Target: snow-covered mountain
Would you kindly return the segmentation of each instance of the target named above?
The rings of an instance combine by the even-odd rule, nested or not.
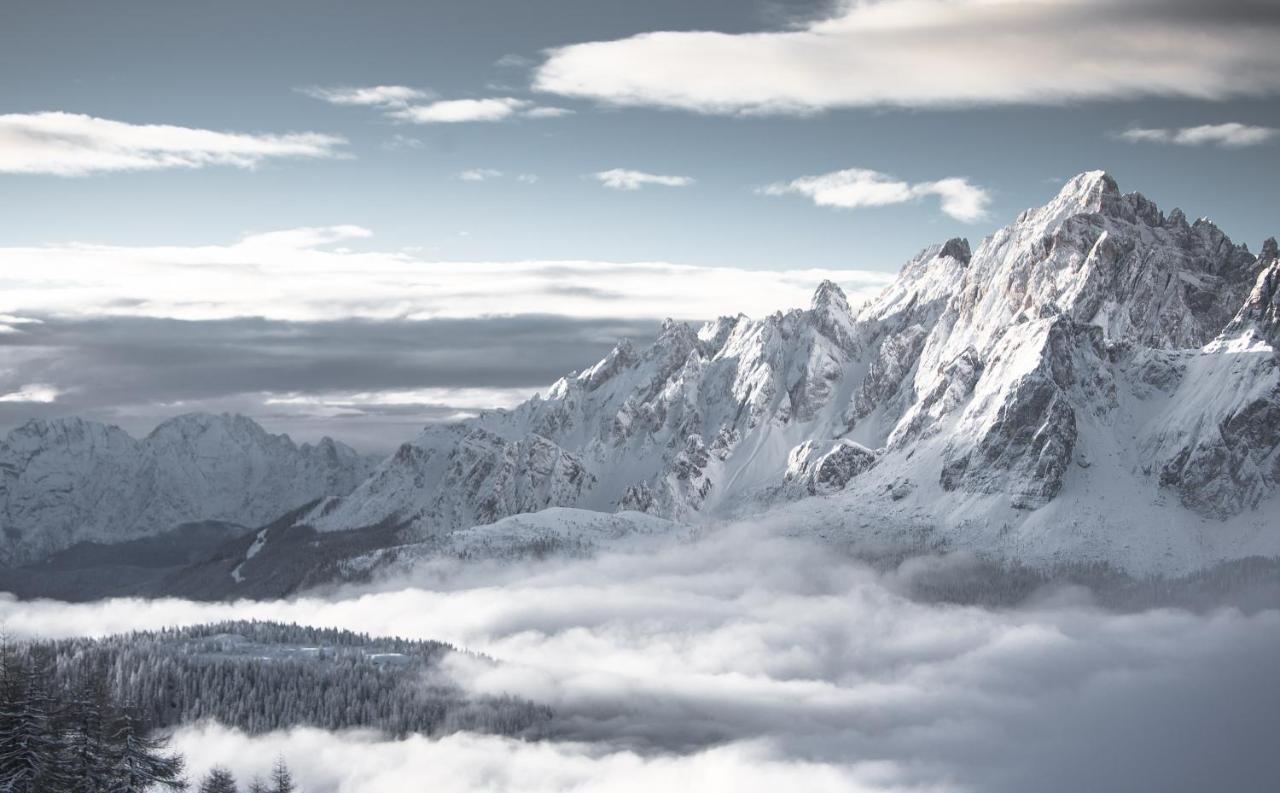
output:
[[[254,527],[319,498],[348,493],[370,472],[371,463],[343,444],[326,439],[315,445],[297,445],[285,435],[272,435],[244,416],[191,414],[168,420],[140,441],[117,427],[75,418],[30,422],[11,432],[0,444],[0,527],[3,531],[2,554],[6,562],[25,562],[83,541],[116,542],[152,535],[186,522],[211,519]]]
[[[879,297],[855,313],[834,283],[820,285],[810,307],[757,319],[724,317],[698,328],[668,320],[646,350],[623,341],[602,361],[510,411],[494,411],[455,425],[430,427],[392,456],[348,497],[326,501],[306,521],[323,530],[399,522],[425,538],[547,507],[642,511],[672,519],[739,514],[815,495],[891,524],[945,526],[989,550],[1039,544],[1050,553],[1063,551],[1135,556],[1115,545],[1136,539],[1130,522],[1150,522],[1148,535],[1169,531],[1213,557],[1280,545],[1262,510],[1280,478],[1280,382],[1276,373],[1278,256],[1272,239],[1257,258],[1205,219],[1189,223],[1178,209],[1166,215],[1140,193],[1122,194],[1109,174],[1091,171],[1070,180],[1048,205],[1027,211],[972,250],[962,239],[924,249]],[[1207,548],[1228,536],[1235,545]]]
[[[958,238],[922,250],[878,298],[854,311],[836,284],[820,284],[809,307],[760,318],[724,317],[697,327],[667,320],[655,342],[642,350],[623,340],[602,360],[515,408],[428,428],[368,473],[356,453],[331,441],[299,448],[243,419],[183,416],[138,442],[116,429],[84,422],[30,423],[0,446],[0,501],[10,553],[20,558],[82,539],[130,538],[196,519],[262,524],[318,496],[328,496],[298,521],[322,532],[372,532],[351,547],[420,542],[423,549],[454,547],[459,530],[554,507],[609,513],[634,524],[637,513],[682,522],[754,515],[838,537],[915,538],[1036,562],[1098,558],[1131,569],[1182,569],[1256,553],[1280,555],[1274,515],[1280,470],[1280,257],[1273,239],[1255,256],[1205,219],[1189,223],[1179,209],[1166,215],[1140,193],[1123,194],[1108,174],[1090,171],[1069,181],[1049,204],[1025,213],[974,248]],[[525,529],[508,520],[501,531],[482,533],[487,547]]]

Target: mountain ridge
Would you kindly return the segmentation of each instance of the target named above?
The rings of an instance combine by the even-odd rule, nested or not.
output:
[[[809,306],[754,319],[738,314],[695,326],[668,319],[647,348],[622,339],[606,357],[510,410],[489,410],[467,421],[429,426],[362,477],[326,473],[329,492],[306,491],[322,501],[297,522],[323,532],[395,527],[405,542],[440,542],[459,530],[549,508],[642,512],[673,521],[715,520],[782,510],[841,525],[847,534],[878,520],[889,533],[930,528],[956,545],[1028,558],[1094,557],[1128,566],[1190,565],[1257,552],[1280,553],[1280,541],[1260,510],[1280,481],[1280,373],[1277,366],[1280,268],[1274,239],[1255,256],[1206,219],[1188,223],[1180,209],[1166,213],[1140,193],[1124,193],[1106,172],[1092,170],[1067,181],[1056,196],[973,246],[960,237],[924,248],[882,293],[855,311],[835,283],[819,283]],[[153,432],[157,445],[185,449],[198,419]],[[115,435],[96,431],[105,445],[126,443]],[[227,417],[227,430],[252,431]]]

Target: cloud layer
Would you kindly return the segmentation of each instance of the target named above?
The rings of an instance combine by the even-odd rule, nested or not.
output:
[[[1280,32],[1280,13],[1273,4],[1234,0],[1206,5],[1178,0],[1036,0],[880,0],[876,2],[841,2],[832,16],[782,31],[734,34],[703,31],[651,32],[617,40],[581,43],[555,49],[534,74],[537,90],[614,104],[670,107],[705,113],[805,113],[841,107],[894,106],[906,107],[1030,103],[1165,96],[1204,99],[1273,94],[1280,89],[1280,50],[1273,45]]]
[[[1135,128],[1126,130],[1120,134],[1121,139],[1136,143],[1149,143],[1172,144],[1187,146],[1213,145],[1229,148],[1239,148],[1263,144],[1275,138],[1278,132],[1275,128],[1242,124],[1234,122],[1220,124],[1195,126],[1176,129],[1158,128]]]
[[[776,196],[794,194],[808,196],[816,205],[848,209],[875,207],[904,203],[928,196],[936,196],[940,199],[942,211],[953,218],[966,222],[976,222],[986,217],[990,198],[986,190],[970,183],[966,178],[953,177],[929,182],[909,183],[873,170],[854,168],[818,175],[801,177],[789,182],[773,184],[760,189],[761,194]]]
[[[443,262],[423,260],[407,253],[353,250],[339,246],[369,239],[371,231],[355,226],[298,228],[250,235],[230,245],[130,247],[79,244],[0,248],[0,270],[11,274],[0,296],[0,315],[22,317],[111,315],[199,320],[251,317],[300,321],[350,319],[430,319],[522,314],[553,314],[581,318],[639,317],[701,319],[742,312],[758,316],[780,309],[807,305],[817,283],[828,278],[844,286],[855,302],[875,294],[892,276],[886,273],[856,270],[746,270],[653,262],[623,263],[585,261]],[[679,281],[683,288],[673,292],[669,284]]]
[[[320,793],[409,789],[542,791],[564,790],[621,791],[666,789],[1021,792],[1250,790],[1280,773],[1280,761],[1272,747],[1280,690],[1273,685],[1270,660],[1280,651],[1280,612],[1220,610],[1201,614],[1165,609],[1119,614],[1099,609],[1082,589],[1046,589],[1018,607],[996,609],[915,601],[903,595],[905,579],[969,564],[963,557],[927,557],[878,575],[825,544],[813,545],[758,527],[737,525],[688,542],[669,538],[592,558],[497,565],[428,563],[372,588],[287,602],[199,604],[181,601],[116,601],[80,605],[0,602],[0,616],[14,635],[98,634],[231,617],[275,619],[450,641],[489,654],[500,663],[453,655],[447,671],[470,692],[511,692],[551,704],[557,713],[549,741],[533,743],[472,736],[401,741],[303,730],[253,739],[214,727],[186,729],[177,738],[198,771],[213,763],[231,764],[242,777],[263,772],[278,752],[292,758],[305,787]]]
[[[413,435],[423,424],[521,401],[568,372],[599,361],[622,336],[644,343],[666,316],[695,321],[743,311],[759,315],[808,304],[815,286],[826,277],[844,285],[855,303],[877,292],[890,276],[866,271],[754,271],[669,264],[574,261],[476,263],[428,261],[406,253],[351,250],[371,233],[355,225],[284,230],[251,235],[229,245],[182,247],[56,246],[0,249],[0,271],[9,274],[0,296],[0,433],[30,418],[75,414],[119,424],[136,433],[145,433],[166,417],[190,411],[241,412],[303,440],[330,434],[366,450],[388,450]]]
[[[649,185],[672,187],[684,187],[694,184],[694,179],[687,176],[656,174],[642,171],[626,169],[611,169],[593,174],[594,178],[607,188],[628,191],[634,191]]]
[[[178,168],[199,168],[215,164],[251,169],[272,158],[330,158],[340,156],[344,138],[312,132],[280,135],[235,133],[169,125],[140,125],[72,113],[44,112],[35,114],[0,114],[0,172],[76,176],[115,171],[139,171]]]

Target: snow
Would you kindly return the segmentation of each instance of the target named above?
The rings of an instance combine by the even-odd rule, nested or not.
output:
[[[179,471],[177,492],[192,502],[156,510],[166,495],[143,488],[125,494],[153,514],[267,514],[257,488],[271,482],[273,517],[305,496],[330,496],[301,520],[322,531],[401,524],[404,541],[466,557],[556,548],[583,549],[715,521],[759,518],[840,540],[923,541],[1046,565],[1087,558],[1139,571],[1180,570],[1251,554],[1280,554],[1280,534],[1270,519],[1280,467],[1280,378],[1277,364],[1276,245],[1268,242],[1260,260],[1205,220],[1190,225],[1178,209],[1166,216],[1140,193],[1122,194],[1110,175],[1093,171],[1071,179],[1045,207],[1029,210],[971,250],[964,239],[924,248],[879,297],[856,314],[835,284],[820,283],[810,306],[761,318],[723,317],[697,328],[668,319],[647,349],[622,340],[603,360],[511,410],[490,411],[463,422],[428,427],[356,484],[359,461],[332,445],[318,464],[314,452],[260,439],[237,421],[189,420],[139,442],[110,429],[69,424],[57,431],[117,468],[84,472],[84,454],[54,456],[50,466],[18,465],[20,487],[6,479],[6,501],[32,513],[40,500],[15,493],[59,493],[69,482],[140,482],[134,445],[147,444]],[[30,431],[5,447],[50,453],[65,441]],[[281,485],[269,474],[282,466],[305,471]],[[82,515],[57,498],[59,521]],[[148,529],[126,510],[128,532]]]

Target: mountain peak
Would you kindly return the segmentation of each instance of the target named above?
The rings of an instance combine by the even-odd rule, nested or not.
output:
[[[832,307],[842,307],[845,312],[849,311],[846,293],[832,280],[823,280],[816,289],[811,302],[811,309],[816,311],[823,310],[828,310]]]
[[[1081,212],[1096,212],[1104,210],[1121,196],[1117,182],[1110,174],[1102,170],[1094,170],[1081,173],[1067,181],[1051,204],[1073,207]]]

